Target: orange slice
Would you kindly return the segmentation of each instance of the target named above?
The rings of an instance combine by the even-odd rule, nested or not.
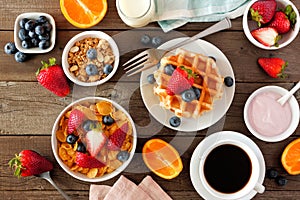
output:
[[[292,175],[296,175],[300,174],[300,138],[298,138],[287,145],[282,154],[281,159],[282,164],[285,169],[288,173]]]
[[[182,161],[179,154],[175,148],[166,142],[160,139],[152,139],[148,141],[147,141],[144,146],[142,152],[143,159],[148,168],[157,175],[165,179],[171,179],[177,177],[180,173],[182,171],[183,167]]]
[[[104,17],[107,11],[107,0],[60,0],[60,7],[63,14],[66,19],[73,25],[79,28],[88,28],[93,26],[100,22]]]

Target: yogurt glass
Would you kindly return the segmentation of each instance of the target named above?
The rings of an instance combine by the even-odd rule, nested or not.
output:
[[[296,129],[299,123],[299,105],[295,97],[293,96],[288,100],[284,106],[281,106],[276,100],[288,92],[287,90],[281,87],[275,86],[265,86],[254,91],[250,96],[246,102],[244,109],[244,120],[247,127],[251,133],[259,139],[264,141],[271,142],[276,142],[281,141],[289,137]]]

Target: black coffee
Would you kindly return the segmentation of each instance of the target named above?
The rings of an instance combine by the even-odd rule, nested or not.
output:
[[[244,187],[247,183],[251,175],[251,161],[249,157],[246,152],[242,149],[234,145],[228,144],[224,144],[226,145],[221,145],[212,150],[207,157],[204,164],[204,174],[207,181],[211,187],[220,192],[225,193],[233,193],[238,191]]]

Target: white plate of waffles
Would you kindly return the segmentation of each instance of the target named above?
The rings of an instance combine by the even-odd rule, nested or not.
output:
[[[217,67],[217,75],[215,85],[218,85],[218,90],[216,96],[212,102],[201,102],[209,107],[208,111],[202,112],[197,111],[195,116],[195,111],[186,110],[180,113],[180,109],[173,109],[166,105],[165,100],[170,98],[161,98],[161,96],[157,90],[157,85],[161,86],[161,81],[156,81],[154,84],[150,84],[147,79],[148,75],[155,73],[157,79],[157,72],[158,68],[156,66],[142,72],[140,82],[140,88],[143,101],[147,109],[156,120],[165,126],[174,130],[189,132],[192,131],[202,130],[211,126],[220,120],[225,115],[231,104],[234,96],[235,88],[235,80],[233,71],[230,62],[222,52],[214,45],[206,41],[199,39],[199,40],[181,47],[190,58],[194,55],[205,58],[207,63],[214,63],[214,66],[209,68],[215,68],[215,64]],[[158,48],[165,49],[186,39],[186,37],[171,40],[163,44]],[[180,125],[176,127],[170,125],[170,118],[175,116],[175,111],[181,120]],[[221,76],[222,78],[231,77],[233,81],[233,85],[229,87],[222,82],[219,81]],[[179,102],[179,107],[182,108],[182,104],[187,104],[177,95]],[[176,102],[170,104],[173,105],[178,104],[177,99]],[[217,62],[212,62],[212,56]],[[171,56],[177,53],[176,52],[172,52]],[[176,61],[179,66],[181,61]],[[209,88],[208,91],[210,91],[215,88]],[[199,110],[207,110],[202,108],[201,108],[201,105]],[[161,71],[162,66],[158,67]],[[170,54],[165,56],[169,58]],[[191,114],[186,115],[189,111]],[[202,91],[200,94],[205,94]],[[213,93],[209,92],[210,96]],[[212,75],[205,75],[208,77]],[[194,86],[198,88],[198,85]],[[199,86],[200,89],[203,86]],[[155,83],[159,82],[159,84]],[[200,102],[201,97],[199,99]]]

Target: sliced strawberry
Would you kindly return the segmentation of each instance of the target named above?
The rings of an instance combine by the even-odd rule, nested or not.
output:
[[[288,62],[285,62],[283,59],[279,58],[267,58],[261,57],[263,58],[259,58],[258,61],[259,64],[268,75],[274,78],[285,78],[287,75],[283,73],[286,66],[287,68]]]
[[[84,113],[77,109],[75,109],[71,111],[70,116],[68,122],[68,128],[67,132],[70,134],[76,130],[81,124],[84,121],[85,117]]]
[[[107,144],[107,148],[110,150],[117,150],[121,148],[126,138],[126,134],[127,134],[129,128],[128,123],[125,123],[112,134],[109,138],[109,140]]]
[[[98,154],[104,145],[106,141],[106,137],[102,131],[100,127],[96,128],[89,131],[88,131],[86,135],[87,149],[91,156],[94,157]]]
[[[250,11],[252,19],[253,20],[257,22],[259,27],[261,27],[261,25],[270,22],[274,15],[276,10],[277,5],[276,1],[272,0],[261,0],[257,1],[251,6]]]
[[[251,32],[252,36],[258,41],[262,44],[268,47],[273,46],[278,46],[278,40],[282,38],[281,37],[278,33],[276,29],[271,27],[262,27],[264,28],[259,28],[252,31]]]
[[[284,12],[280,11],[277,11],[274,17],[268,26],[271,27],[275,28],[279,34],[283,34],[288,32],[291,28],[291,24],[290,21]]]
[[[38,153],[32,150],[23,150],[17,155],[15,157],[9,161],[9,166],[15,169],[14,175],[19,177],[21,176],[25,177],[26,176],[38,175],[39,174],[47,171],[51,171],[53,168],[53,163],[48,160],[44,157]]]
[[[104,167],[105,165],[105,164],[95,158],[84,153],[78,152],[76,152],[76,156],[75,161],[78,166],[85,168],[97,168]]]
[[[182,92],[186,90],[191,88],[194,82],[194,75],[191,70],[189,70],[183,67],[177,67],[175,71],[173,73],[168,83],[167,88],[166,90],[168,95],[180,94]]]

